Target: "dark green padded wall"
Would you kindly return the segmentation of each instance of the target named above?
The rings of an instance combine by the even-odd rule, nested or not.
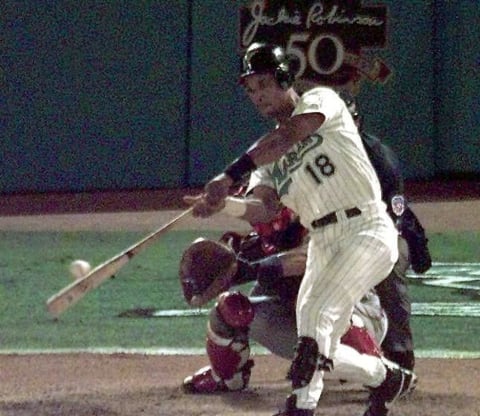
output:
[[[363,81],[359,98],[368,130],[376,134],[391,146],[399,156],[405,176],[410,177],[426,178],[432,175],[434,166],[432,158],[433,124],[433,115],[432,100],[434,87],[432,42],[432,16],[433,10],[431,2],[420,1],[400,2],[392,0],[382,2],[388,7],[389,15],[388,42],[387,49],[374,52],[375,56],[380,55],[392,71],[392,75],[385,85],[374,84]]]
[[[158,0],[105,2],[87,1],[6,1],[1,5],[0,103],[1,165],[0,192],[61,191],[79,191],[101,189],[170,188],[203,185],[271,125],[256,113],[237,84],[239,67],[238,46],[238,2],[206,0]],[[407,178],[425,179],[438,175],[480,172],[479,140],[480,52],[478,33],[480,10],[476,1],[445,2],[440,0],[403,2],[384,0],[389,10],[388,49],[365,51],[365,54],[383,59],[394,73],[385,86],[363,81],[359,98],[368,129],[388,142],[399,155]]]
[[[1,192],[105,189],[171,186],[181,186],[184,172],[185,128],[186,56],[188,15],[186,1],[103,2],[87,1],[33,1],[5,1],[2,6],[2,51],[1,62],[2,84],[0,105],[2,136],[2,173],[0,177]]]
[[[436,45],[436,64],[438,71],[435,100],[436,142],[434,148],[434,155],[435,171],[444,176],[465,173],[480,174],[480,9],[480,1],[460,0],[455,2],[437,1],[436,28],[438,39]]]
[[[190,154],[189,176],[191,185],[201,185],[217,173],[236,156],[248,147],[268,125],[255,111],[237,83],[240,66],[237,45],[238,10],[229,2],[215,2],[215,7],[211,7],[211,2],[195,1],[192,13],[193,42],[192,57]]]

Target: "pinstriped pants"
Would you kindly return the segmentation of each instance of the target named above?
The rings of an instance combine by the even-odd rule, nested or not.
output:
[[[298,336],[307,336],[315,339],[319,347],[319,353],[333,360],[341,337],[347,328],[354,306],[366,292],[380,282],[389,274],[398,258],[397,238],[398,234],[391,219],[386,212],[383,204],[376,203],[358,207],[363,211],[359,217],[347,218],[342,210],[337,214],[339,222],[311,231],[305,275],[298,294],[296,313]],[[317,371],[309,385],[295,391],[298,408],[315,408],[323,389],[323,371]]]

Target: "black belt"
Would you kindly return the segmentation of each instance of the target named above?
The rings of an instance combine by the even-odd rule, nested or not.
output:
[[[338,220],[336,212],[332,212],[324,216],[311,222],[311,226],[315,229],[323,227],[328,225],[333,224],[338,222]],[[354,207],[344,211],[347,218],[357,217],[361,215],[361,211],[358,207]]]

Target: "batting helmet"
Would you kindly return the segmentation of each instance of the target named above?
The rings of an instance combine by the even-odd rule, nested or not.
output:
[[[240,83],[246,77],[258,73],[273,73],[277,81],[282,88],[287,89],[293,84],[294,78],[294,74],[291,67],[291,63],[285,51],[281,46],[259,42],[255,42],[248,47],[244,55],[242,63],[242,71],[240,75]]]

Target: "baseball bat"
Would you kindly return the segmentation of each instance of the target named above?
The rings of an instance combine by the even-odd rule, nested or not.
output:
[[[46,303],[47,309],[52,316],[56,318],[66,310],[74,305],[90,291],[94,289],[107,279],[113,276],[135,256],[149,247],[161,237],[177,225],[191,213],[193,208],[191,207],[162,226],[128,248],[102,263],[80,279],[76,280],[49,298]]]

